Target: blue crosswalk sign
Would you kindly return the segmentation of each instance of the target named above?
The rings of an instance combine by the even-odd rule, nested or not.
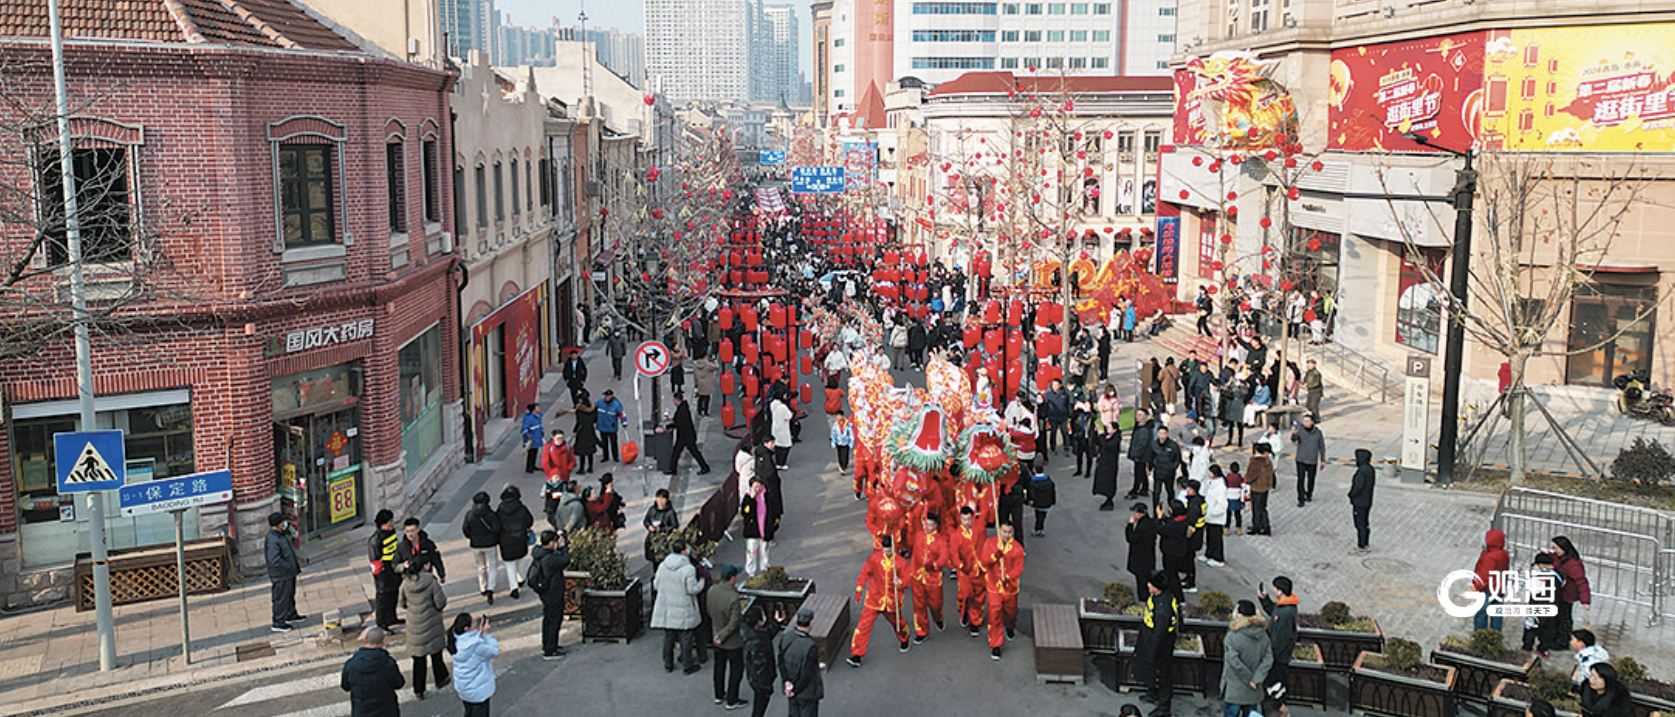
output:
[[[58,490],[59,494],[116,490],[124,486],[126,466],[123,433],[119,430],[72,432],[53,434],[54,441]]]

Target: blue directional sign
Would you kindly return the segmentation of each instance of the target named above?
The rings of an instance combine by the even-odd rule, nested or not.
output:
[[[227,502],[232,499],[232,477],[230,471],[221,470],[195,474],[121,487],[119,491],[121,514],[126,517],[184,509],[201,505]]]
[[[55,458],[58,489],[59,494],[115,490],[125,485],[126,467],[123,433],[117,429],[94,431],[54,433]]]
[[[792,166],[791,191],[795,194],[837,194],[845,191],[845,168],[841,166]]]
[[[759,164],[768,165],[777,165],[784,164],[786,159],[786,153],[782,150],[759,150]]]

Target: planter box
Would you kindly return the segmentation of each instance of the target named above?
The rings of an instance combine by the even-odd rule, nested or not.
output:
[[[1410,676],[1391,674],[1363,667],[1363,661],[1370,652],[1362,652],[1352,665],[1349,677],[1349,700],[1351,710],[1359,713],[1395,717],[1455,717],[1455,703],[1453,687],[1458,674],[1453,667],[1434,666],[1445,672],[1445,678],[1441,683]]]
[[[582,595],[590,582],[590,574],[584,571],[567,571],[563,572],[564,580],[564,615],[568,618],[579,618],[582,614]]]
[[[1084,651],[1099,654],[1113,654],[1118,652],[1119,633],[1124,630],[1136,630],[1144,623],[1141,616],[1113,614],[1090,609],[1090,607],[1104,604],[1103,600],[1096,598],[1083,598],[1079,601],[1078,620],[1081,632]]]
[[[1675,716],[1675,703],[1661,698],[1634,692],[1631,687],[1632,710],[1634,717],[1648,717],[1655,712],[1660,712],[1667,717]]]
[[[749,588],[741,586],[737,589],[742,598],[756,598],[757,604],[762,605],[769,616],[773,615],[776,608],[783,607],[784,613],[788,618],[794,616],[797,611],[815,590],[815,582],[811,579],[792,577],[792,582],[801,581],[801,585],[791,589],[779,590],[770,590]]]
[[[1295,658],[1289,663],[1286,679],[1287,694],[1286,703],[1305,703],[1315,705],[1324,710],[1326,701],[1328,672],[1324,663],[1319,659],[1320,653],[1317,645],[1315,648],[1316,660],[1299,660]]]
[[[1518,682],[1510,679],[1502,679],[1492,691],[1488,702],[1487,717],[1524,717],[1527,711],[1528,702],[1503,695],[1503,691],[1509,686]],[[1556,717],[1578,717],[1578,713],[1555,708]]]
[[[589,588],[583,590],[582,600],[583,641],[617,641],[625,644],[638,635],[643,627],[644,614],[643,585],[638,578],[633,578],[623,590],[600,590]]]
[[[840,595],[811,594],[804,603],[815,614],[810,627],[810,635],[816,644],[820,658],[820,668],[825,669],[839,660],[841,650],[844,654],[851,638],[850,600]],[[812,581],[809,586],[812,590]]]
[[[1205,659],[1217,663],[1222,662],[1225,652],[1224,641],[1230,622],[1206,618],[1198,618],[1182,617],[1179,634],[1201,637]]]
[[[1297,627],[1297,641],[1315,643],[1320,649],[1327,670],[1341,672],[1350,670],[1356,663],[1361,652],[1382,653],[1384,646],[1384,636],[1375,621],[1373,633],[1343,631],[1330,629]]]
[[[179,595],[175,546],[171,543],[109,551],[109,575],[113,605],[124,605],[175,597]],[[225,537],[199,539],[185,542],[185,587],[189,596],[223,592],[229,587],[230,547]],[[78,554],[74,567],[74,596],[77,612],[94,610],[95,604],[91,554]]]
[[[1486,704],[1502,680],[1507,679],[1521,682],[1527,679],[1529,673],[1541,659],[1533,653],[1523,664],[1511,664],[1438,648],[1431,651],[1430,660],[1434,664],[1456,668],[1455,694],[1458,698]]]
[[[1052,605],[1036,604],[1032,609],[1035,667],[1038,683],[1067,682],[1081,685],[1084,681],[1084,652],[1081,640],[1077,608],[1069,605]]]
[[[1177,649],[1173,651],[1172,667],[1173,681],[1173,693],[1210,694],[1208,681],[1212,672],[1219,688],[1220,667],[1206,663],[1201,643],[1199,649],[1191,651]],[[1135,646],[1138,638],[1138,631],[1126,630],[1120,633],[1117,653],[1115,682],[1118,691],[1123,692],[1143,687],[1133,674]]]

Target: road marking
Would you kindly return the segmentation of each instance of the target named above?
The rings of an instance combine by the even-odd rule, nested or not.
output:
[[[340,676],[329,674],[323,674],[283,683],[267,685],[249,690],[217,708],[217,710],[276,699],[283,697],[330,689],[340,684]]]

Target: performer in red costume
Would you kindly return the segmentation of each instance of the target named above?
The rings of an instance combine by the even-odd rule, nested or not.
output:
[[[988,539],[980,552],[987,599],[988,631],[991,659],[1000,660],[1003,639],[1014,638],[1018,614],[1018,596],[1020,579],[1024,568],[1025,556],[1023,547],[1013,539],[1015,526],[1004,521],[998,528],[997,537]]]
[[[903,578],[904,560],[894,552],[892,537],[885,535],[879,538],[880,548],[869,557],[857,579],[855,599],[862,602],[863,610],[852,639],[851,653],[846,662],[854,667],[859,667],[867,651],[871,633],[875,620],[881,616],[893,627],[903,653],[909,649],[908,629],[900,614],[903,593],[907,588]]]
[[[913,624],[915,644],[924,642],[928,636],[930,623],[934,623],[939,631],[944,629],[943,612],[944,594],[943,569],[952,565],[949,553],[950,541],[939,532],[939,515],[933,512],[925,515],[912,547],[911,562],[911,588],[913,603]]]
[[[957,604],[961,625],[967,627],[971,636],[977,636],[983,623],[985,598],[985,587],[982,577],[982,568],[978,559],[978,552],[986,538],[986,532],[975,523],[973,507],[963,504],[959,513],[959,524],[948,534],[950,564],[956,570],[957,584]]]

